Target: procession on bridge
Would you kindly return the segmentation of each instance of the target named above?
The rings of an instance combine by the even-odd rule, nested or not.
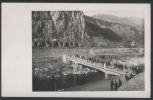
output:
[[[122,83],[121,79],[113,80],[114,76],[121,76],[123,75],[126,81],[130,80],[132,78],[136,75],[140,73],[141,72],[143,72],[143,66],[128,66],[124,63],[125,64],[121,63],[121,61],[114,59],[111,61],[103,61],[99,59],[89,58],[83,57],[85,56],[73,55],[69,56],[65,55],[61,56],[63,57],[63,62],[71,61],[74,62],[74,67],[78,67],[79,64],[82,65],[89,67],[96,70],[101,71],[105,73],[105,79],[107,79],[109,74],[112,75],[111,80],[111,90],[116,90],[120,87]]]

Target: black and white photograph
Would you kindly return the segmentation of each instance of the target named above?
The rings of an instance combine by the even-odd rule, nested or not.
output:
[[[119,11],[115,12],[111,11],[106,12],[98,11],[93,12],[87,11],[77,11],[32,11],[32,57],[33,85],[33,91],[144,91],[144,72],[145,68],[144,63],[144,23],[143,12],[125,11]]]
[[[150,27],[150,20],[149,5],[141,4],[86,4],[75,4],[67,3],[63,4],[61,3],[57,4],[52,3],[26,4],[16,4],[16,5],[4,3],[2,12],[3,24],[2,30],[3,34],[3,38],[2,42],[4,47],[3,52],[3,65],[6,67],[2,67],[3,75],[2,79],[6,78],[2,83],[3,88],[2,90],[2,94],[7,96],[17,96],[17,93],[13,92],[14,90],[18,91],[18,94],[32,96],[57,97],[59,96],[66,97],[72,96],[95,97],[148,97],[150,94]],[[12,81],[16,78],[16,82]],[[10,63],[6,62],[10,61]]]

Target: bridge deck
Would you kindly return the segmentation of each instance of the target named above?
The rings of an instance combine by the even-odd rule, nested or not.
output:
[[[86,60],[81,58],[71,57],[67,57],[67,60],[72,61],[76,63],[84,65],[95,69],[99,70],[108,74],[118,75],[125,74],[125,71],[118,70],[114,68],[109,67],[111,66],[107,67],[109,66],[105,67],[103,67],[105,66],[99,63],[93,63],[89,62]]]

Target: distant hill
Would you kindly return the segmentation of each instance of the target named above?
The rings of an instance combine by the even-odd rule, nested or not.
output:
[[[100,19],[110,22],[123,24],[132,26],[138,30],[140,31],[144,31],[144,27],[143,29],[144,25],[143,27],[144,23],[144,20],[140,18],[130,17],[120,17],[112,15],[101,14],[97,14],[97,15],[92,16],[93,18]]]
[[[86,30],[87,34],[91,37],[104,37],[102,38],[107,39],[114,42],[118,42],[122,40],[122,39],[118,34],[107,28],[103,28],[98,25],[91,23],[93,22],[87,21],[86,22]]]
[[[143,47],[144,43],[143,45],[144,39],[143,40],[144,35],[143,32],[138,30],[134,27],[130,25],[121,23],[113,22],[108,21],[104,19],[95,18],[84,15],[86,16],[84,16],[85,18],[87,30],[89,27],[89,31],[88,29],[87,32],[88,34],[93,33],[99,32],[100,33],[101,31],[101,36],[102,34],[105,38],[106,39],[112,41],[113,39],[115,43],[115,40],[117,40],[116,42],[118,41],[119,43],[119,41],[123,43],[123,45],[125,45],[131,41],[135,41],[136,42],[138,47]],[[91,32],[91,28],[92,29],[95,27],[100,27],[100,29],[97,28]],[[111,37],[107,37],[105,36],[106,34],[108,34],[106,35]],[[113,44],[112,42],[111,44]],[[93,25],[90,25],[91,24]]]

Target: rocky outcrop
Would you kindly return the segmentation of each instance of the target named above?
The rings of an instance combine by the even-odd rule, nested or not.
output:
[[[33,29],[33,33],[34,37],[36,36],[43,35],[46,40],[49,39],[59,39],[63,40],[78,39],[84,38],[85,29],[85,25],[83,13],[82,11],[33,11],[32,14],[32,18],[33,22],[32,23]]]
[[[49,15],[51,15],[54,22],[55,23],[55,27],[57,31],[57,35],[59,38],[72,39],[82,39],[84,38],[85,28],[85,24],[83,11],[57,11],[59,12],[54,11],[49,13],[51,14]]]
[[[130,41],[135,41],[143,46],[143,40],[144,36],[143,31],[140,31],[130,25],[112,22],[111,22],[97,18],[90,17],[83,14],[83,11],[33,11],[32,14],[32,30],[33,48],[46,47],[81,47],[79,46],[86,47],[113,47],[112,45],[113,43],[114,47],[119,47],[120,45],[124,45],[125,47],[125,42],[128,46],[130,43]],[[78,45],[73,45],[76,44]]]
[[[55,25],[53,19],[52,21],[52,16],[51,16],[49,11],[44,12],[42,11],[43,12],[39,11],[35,11],[33,12],[32,13],[32,27],[33,31],[32,29],[33,38],[41,38],[45,39],[44,38],[46,39],[50,37],[55,37],[56,33]]]
[[[85,24],[83,11],[33,11],[32,14],[32,25],[33,43],[33,47],[40,47],[41,45],[43,46],[50,45],[49,43],[52,41],[71,41],[79,41],[81,39],[85,38]],[[46,44],[47,43],[49,44]]]

